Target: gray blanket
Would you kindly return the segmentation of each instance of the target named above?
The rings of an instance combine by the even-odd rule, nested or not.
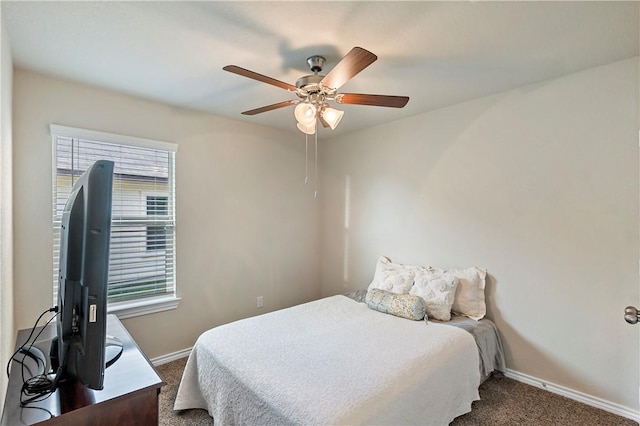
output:
[[[456,315],[448,322],[441,323],[461,328],[470,333],[474,338],[479,351],[481,380],[484,382],[491,374],[494,370],[503,371],[506,369],[503,349],[496,326],[491,320],[484,318],[478,321],[465,317]]]

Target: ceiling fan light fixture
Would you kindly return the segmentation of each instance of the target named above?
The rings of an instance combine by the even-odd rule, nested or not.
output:
[[[315,117],[312,122],[309,125],[298,122],[297,125],[298,129],[302,132],[306,134],[311,135],[315,134],[316,130],[316,122]]]
[[[344,111],[339,110],[325,106],[322,111],[320,115],[321,119],[328,124],[331,129],[333,130],[337,127],[341,120],[344,114]]]
[[[305,102],[301,102],[296,106],[294,111],[294,115],[299,124],[307,127],[313,124],[315,128],[315,122],[317,110],[313,104]]]
[[[354,47],[325,75],[320,74],[326,61],[324,57],[317,55],[311,56],[306,60],[313,75],[305,75],[296,81],[295,86],[250,70],[234,65],[224,66],[223,70],[286,90],[295,93],[299,99],[281,102],[242,112],[245,115],[253,115],[295,105],[294,111],[297,127],[300,131],[306,134],[305,139],[305,161],[308,161],[308,135],[315,135],[316,183],[318,179],[318,137],[317,133],[318,121],[326,128],[336,129],[345,112],[330,107],[325,101],[333,101],[339,104],[378,106],[400,108],[404,107],[409,100],[407,96],[397,96],[349,93],[338,93],[339,89],[351,79],[377,60],[376,55],[360,47]],[[305,178],[305,185],[308,180],[308,174]],[[315,197],[318,193],[316,185]]]

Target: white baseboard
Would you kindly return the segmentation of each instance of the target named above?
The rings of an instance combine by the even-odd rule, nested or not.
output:
[[[150,359],[151,363],[155,366],[161,365],[187,357],[188,357],[192,349],[191,347],[179,351],[167,354],[154,358]]]
[[[540,388],[599,409],[633,420],[640,423],[640,411],[635,410],[606,400],[573,390],[560,385],[554,384],[532,376],[509,369],[507,369],[502,373],[507,377],[526,384]]]

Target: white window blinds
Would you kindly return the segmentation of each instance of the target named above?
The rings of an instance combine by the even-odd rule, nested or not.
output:
[[[57,298],[57,277],[61,220],[64,206],[76,179],[97,160],[101,159],[114,161],[114,167],[108,299],[110,306],[125,303],[175,296],[175,178],[174,174],[176,145],[168,143],[51,125],[54,147],[53,205],[54,255],[53,263],[54,303]]]

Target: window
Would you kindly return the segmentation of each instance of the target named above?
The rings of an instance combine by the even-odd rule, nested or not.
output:
[[[179,300],[176,296],[175,252],[175,144],[54,125],[50,125],[54,146],[53,189],[53,223],[54,237],[53,266],[54,304],[57,299],[57,276],[61,219],[63,209],[75,180],[98,159],[114,160],[114,169],[108,298],[110,313],[116,313],[122,318],[175,308]]]
[[[162,226],[147,226],[147,243],[146,247],[147,251],[154,250],[166,250],[166,227]],[[147,216],[166,216],[168,212],[167,208],[168,198],[167,196],[147,196],[146,201],[146,212]]]

